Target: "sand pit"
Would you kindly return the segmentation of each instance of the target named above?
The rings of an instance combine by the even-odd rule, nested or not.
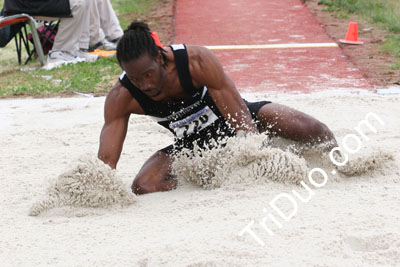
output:
[[[370,111],[377,114],[385,125],[373,121],[376,132],[365,130],[368,141],[360,137],[361,147],[357,153],[351,154],[349,163],[342,167],[334,167],[326,156],[312,151],[281,150],[281,143],[262,148],[264,139],[238,142],[247,146],[247,150],[236,144],[194,160],[177,162],[180,173],[179,188],[173,191],[146,195],[135,198],[128,194],[131,181],[145,160],[157,150],[171,143],[172,136],[148,117],[131,116],[127,138],[114,181],[115,191],[100,187],[91,191],[95,195],[101,191],[109,193],[108,197],[89,202],[93,195],[82,202],[64,202],[40,213],[40,216],[27,216],[33,204],[46,198],[46,189],[75,166],[76,159],[85,153],[97,154],[99,134],[103,121],[103,98],[33,99],[0,100],[0,195],[2,215],[0,231],[0,262],[5,266],[197,266],[396,266],[400,258],[399,196],[400,184],[400,116],[400,97],[395,95],[381,96],[370,93],[325,92],[308,95],[245,96],[250,99],[264,98],[299,109],[314,116],[328,125],[341,143],[347,134],[359,135],[355,129]],[[270,207],[269,202],[281,193],[293,196],[292,189],[304,196],[308,192],[298,184],[299,175],[279,175],[295,173],[305,177],[312,168],[324,169],[328,176],[327,183],[319,188],[309,184],[313,194],[308,203],[297,201],[298,211],[287,223]],[[269,219],[266,223],[275,235],[271,237],[259,223],[268,213],[272,214],[283,224],[281,229]],[[266,245],[260,246],[248,233],[239,237],[239,232],[253,220],[252,230]],[[291,209],[290,202],[279,203],[285,213]],[[69,200],[78,199],[79,194],[64,194]],[[60,188],[70,188],[75,183],[64,183]],[[113,192],[119,192],[120,198],[113,198]],[[349,141],[349,146],[353,148],[358,144]],[[211,176],[205,175],[205,167]],[[280,161],[276,166],[270,163]]]

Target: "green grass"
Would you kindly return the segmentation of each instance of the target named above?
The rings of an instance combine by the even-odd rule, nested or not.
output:
[[[399,70],[400,68],[400,62],[395,62],[397,63],[394,63],[388,66],[387,68],[391,70]]]
[[[338,13],[333,15],[337,18],[345,19],[349,17],[349,15],[344,13]]]
[[[365,19],[369,20],[375,23],[378,23],[381,27],[394,33],[400,33],[400,0],[320,0],[318,3],[326,6],[327,11],[344,11],[351,14],[354,13],[359,15]]]
[[[103,94],[108,91],[121,71],[116,61],[115,56],[111,58],[103,59],[93,63],[81,63],[73,64],[50,70],[41,70],[41,69],[26,71],[15,70],[11,69],[3,74],[9,77],[0,79],[0,97],[24,95],[48,96],[54,93],[62,93],[74,91],[83,92],[88,92],[98,94]]]
[[[387,40],[381,47],[381,51],[385,53],[389,53],[395,56],[400,58],[400,35],[394,34],[390,34],[385,36],[385,38],[387,38]]]
[[[333,12],[340,11],[340,8],[338,8],[334,6],[329,6],[324,8],[323,7],[322,11],[327,12]]]
[[[387,36],[387,41],[382,44],[381,51],[400,58],[400,0],[319,0],[318,3],[327,6],[322,10],[330,12],[339,12],[332,15],[339,18],[348,18],[348,14],[356,14],[365,20],[375,24],[379,27],[392,33]]]
[[[333,6],[333,4],[332,0],[321,0],[319,1],[318,2],[319,5]]]
[[[152,0],[137,0],[133,1],[121,0],[115,0],[110,2],[114,3],[113,4],[114,9],[118,15],[120,21],[121,27],[124,29],[128,27],[131,22],[139,17],[148,13],[149,12],[156,1]]]
[[[39,68],[40,64],[37,58],[26,65],[18,65],[14,39],[9,44],[4,48],[0,48],[0,98],[19,96],[52,96],[62,94],[70,94],[75,91],[80,92],[93,93],[97,95],[102,95],[106,94],[115,82],[122,71],[119,66],[115,57],[101,59],[93,63],[84,63],[72,64],[51,70],[43,70]],[[124,29],[133,20],[147,14],[151,9],[159,0],[110,0],[120,21],[121,27]],[[21,68],[30,68],[34,70],[21,71]],[[0,8],[3,7],[4,0],[0,0]],[[26,53],[24,50],[22,60],[26,59]]]

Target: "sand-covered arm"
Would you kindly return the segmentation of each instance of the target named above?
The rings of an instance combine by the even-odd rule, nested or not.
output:
[[[241,130],[252,133],[258,133],[257,128],[253,121],[250,113],[242,98],[237,90],[233,81],[224,71],[220,62],[214,54],[205,47],[193,47],[188,48],[189,54],[190,70],[192,78],[195,84],[202,86],[207,86],[210,94],[217,106],[220,112],[235,129],[237,131]]]

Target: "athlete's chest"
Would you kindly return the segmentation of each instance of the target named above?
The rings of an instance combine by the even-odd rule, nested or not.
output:
[[[169,75],[168,79],[165,81],[161,91],[163,96],[158,99],[159,102],[182,101],[195,97],[201,92],[204,86],[199,85],[199,83],[190,77],[190,76],[186,78],[191,80],[190,86],[181,83],[181,80],[176,69],[174,69]],[[152,99],[156,101],[158,100]]]
[[[173,102],[170,103],[168,115],[161,118],[157,118],[159,123],[165,127],[169,128],[177,137],[185,137],[194,133],[199,132],[214,123],[218,118],[215,104],[211,100],[208,94],[206,87],[202,87],[201,91],[197,92],[189,99]]]

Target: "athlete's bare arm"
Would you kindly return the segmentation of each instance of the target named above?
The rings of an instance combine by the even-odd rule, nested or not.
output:
[[[248,132],[257,132],[257,129],[245,104],[231,79],[223,70],[219,61],[213,53],[204,47],[189,46],[188,50],[190,66],[190,71],[194,82],[197,87],[204,85],[208,87],[211,96],[222,114],[236,130],[244,130]],[[258,126],[260,131],[275,131],[277,135],[287,138],[311,144],[315,144],[328,142],[327,149],[338,145],[332,133],[327,126],[314,118],[303,113],[282,105],[271,103],[262,107],[256,116],[260,122]]]
[[[243,130],[246,132],[258,133],[257,126],[253,123],[251,115],[247,107],[236,88],[234,83],[228,75],[224,71],[220,62],[214,54],[206,48],[197,46],[188,46],[188,51],[190,66],[190,72],[195,86],[198,87],[206,85],[211,96],[222,114],[227,120],[236,130]]]
[[[120,156],[127,131],[130,113],[139,114],[144,114],[143,110],[137,101],[130,95],[129,91],[122,86],[118,81],[108,95],[105,102],[104,112],[105,122],[101,132],[98,156],[100,159],[111,167],[115,169]],[[132,191],[136,194],[142,194],[146,193],[170,190],[176,188],[177,181],[169,178],[170,167],[172,159],[163,152],[158,151],[149,159],[148,159],[134,179],[132,186]]]
[[[135,99],[130,94],[118,81],[108,94],[105,102],[104,111],[104,116],[105,122],[101,132],[98,156],[104,163],[108,164],[111,168],[115,169],[120,156],[127,131],[129,119],[131,113],[142,114],[144,113],[142,109]]]

